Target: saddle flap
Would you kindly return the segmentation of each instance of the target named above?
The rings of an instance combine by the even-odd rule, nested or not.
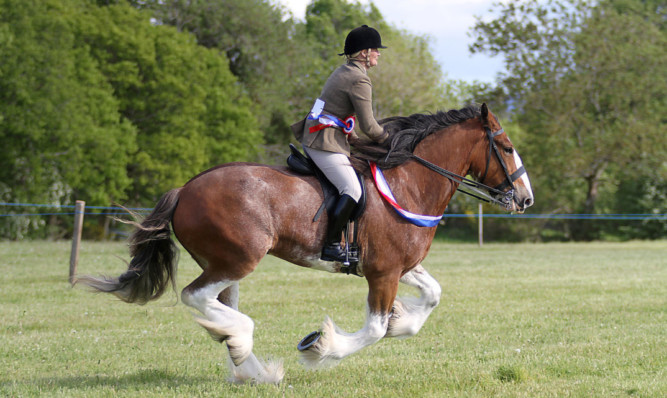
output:
[[[362,194],[360,198],[356,207],[352,213],[349,221],[355,221],[359,219],[363,213],[366,207],[367,196],[367,192],[365,186],[365,182],[364,178],[362,174],[357,173],[358,178],[362,189]]]
[[[304,175],[314,175],[315,173],[312,162],[304,155],[291,143],[289,145],[291,152],[287,159],[287,164],[289,168],[298,173]]]
[[[316,215],[314,221],[320,218],[322,210],[326,209],[330,213],[335,205],[338,197],[338,191],[317,167],[313,161],[305,155],[294,145],[290,143],[289,146],[291,153],[287,159],[287,164],[290,169],[302,175],[312,175],[316,176],[321,185],[324,196],[323,207]],[[357,174],[362,190],[362,195],[356,207],[351,216],[350,220],[354,221],[358,219],[365,209],[366,201],[366,194],[364,178],[361,174]]]

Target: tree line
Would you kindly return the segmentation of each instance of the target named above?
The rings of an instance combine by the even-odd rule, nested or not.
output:
[[[665,214],[667,209],[667,147],[665,140],[667,105],[667,36],[665,30],[667,10],[662,0],[614,0],[588,1],[572,0],[526,1],[512,0],[496,7],[498,17],[491,22],[478,21],[473,30],[476,39],[470,51],[504,55],[507,71],[500,76],[498,85],[486,93],[495,109],[502,109],[521,131],[521,149],[535,187],[537,210],[547,213],[610,213]],[[561,239],[596,239],[608,236],[635,238],[663,238],[667,236],[667,222],[657,220],[632,223],[599,223],[583,220],[556,223],[549,220],[543,227],[543,234],[554,234]]]
[[[374,85],[374,108],[377,118],[450,109],[471,102],[489,102],[523,156],[536,192],[535,212],[572,212],[665,213],[667,174],[664,137],[667,83],[665,72],[665,9],[659,0],[549,1],[512,1],[495,5],[493,21],[479,20],[471,32],[475,40],[470,51],[503,55],[507,66],[494,85],[448,80],[428,48],[431,38],[404,31],[386,22],[377,7],[343,0],[313,0],[307,7],[305,21],[295,20],[284,8],[268,0],[0,0],[0,136],[4,147],[0,159],[0,201],[64,205],[83,198],[89,205],[151,206],[160,195],[209,167],[232,161],[283,162],[286,144],[292,140],[289,125],[305,115],[331,71],[342,62],[339,56],[346,33],[363,23],[377,28],[391,48],[383,52],[381,67],[371,72]],[[498,234],[519,239],[592,239],[609,235],[633,238],[665,237],[666,222],[637,223],[619,231],[617,225],[549,221],[497,227]],[[0,235],[6,238],[57,236],[67,230],[67,221],[53,217],[4,217]],[[460,197],[449,207],[455,212],[471,204]],[[471,227],[459,221],[459,231]]]

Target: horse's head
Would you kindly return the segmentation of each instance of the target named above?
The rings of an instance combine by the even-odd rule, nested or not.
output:
[[[393,117],[381,121],[390,138],[379,144],[355,145],[356,154],[352,159],[359,169],[368,168],[368,161],[376,163],[381,169],[393,168],[413,160],[456,183],[456,188],[482,200],[502,205],[509,211],[522,212],[534,202],[533,194],[529,180],[518,154],[494,115],[489,112],[487,107],[485,103],[481,107],[470,105],[459,110],[452,110],[429,115],[415,114],[408,117]],[[477,181],[467,179],[458,174],[467,172],[474,176]]]
[[[477,145],[471,160],[471,173],[476,176],[478,181],[487,186],[492,187],[489,194],[501,201],[506,205],[507,210],[521,213],[528,207],[533,206],[534,198],[530,182],[519,155],[509,138],[494,115],[490,113],[486,104],[482,104],[480,120],[485,133],[484,145]]]

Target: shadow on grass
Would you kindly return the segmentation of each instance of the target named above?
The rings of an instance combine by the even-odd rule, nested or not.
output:
[[[12,388],[22,384],[36,387],[41,391],[86,390],[111,387],[116,391],[136,391],[158,387],[167,388],[179,386],[179,387],[196,386],[207,383],[224,381],[224,376],[217,374],[212,374],[208,377],[195,377],[161,369],[146,369],[121,375],[86,375],[66,377],[46,378],[27,380],[16,380],[12,381],[2,380],[0,384],[0,391],[8,387]]]

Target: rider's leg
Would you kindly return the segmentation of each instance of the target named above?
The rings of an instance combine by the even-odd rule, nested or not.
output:
[[[347,156],[343,154],[318,150],[310,148],[303,148],[320,169],[330,182],[338,189],[340,196],[332,213],[328,224],[327,233],[321,259],[325,261],[342,261],[346,260],[345,252],[340,245],[342,231],[350,217],[360,198],[362,193],[360,184],[356,174]]]
[[[337,261],[342,262],[347,260],[345,250],[340,246],[342,232],[358,202],[346,194],[340,197],[337,202],[328,224],[325,242],[322,252],[321,259],[325,261]],[[358,259],[353,259],[353,261],[358,261]]]

